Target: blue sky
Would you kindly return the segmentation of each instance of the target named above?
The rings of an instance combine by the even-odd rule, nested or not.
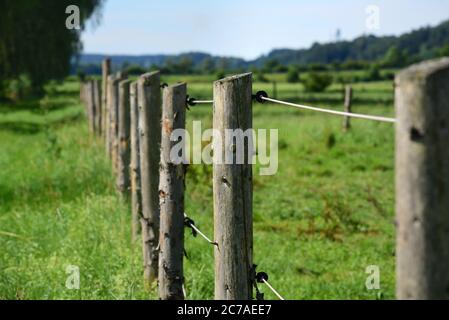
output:
[[[91,53],[118,54],[174,54],[183,52],[200,51],[218,55],[235,56],[251,59],[267,53],[274,48],[305,48],[316,42],[328,42],[334,40],[337,29],[341,30],[341,39],[351,39],[362,34],[371,33],[382,35],[400,34],[422,26],[435,25],[449,17],[449,0],[383,0],[379,1],[351,0],[230,0],[223,1],[213,0],[106,0],[101,24],[95,28],[90,27],[83,35],[84,52]],[[367,14],[365,9],[370,5],[376,5],[379,9],[379,30],[371,31],[366,27]]]

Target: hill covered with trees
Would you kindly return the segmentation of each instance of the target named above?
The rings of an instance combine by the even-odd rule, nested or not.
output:
[[[365,35],[350,41],[343,41],[322,44],[316,43],[307,49],[276,49],[267,54],[252,61],[246,61],[240,58],[232,57],[221,57],[199,52],[185,53],[178,55],[111,56],[113,65],[116,69],[127,67],[133,70],[157,68],[167,73],[208,73],[223,70],[235,70],[253,68],[262,68],[266,71],[286,71],[286,67],[290,65],[314,67],[318,69],[317,65],[332,64],[336,66],[349,69],[366,68],[366,65],[375,62],[384,67],[403,67],[418,61],[443,56],[449,56],[449,20],[434,27],[424,27],[399,36],[387,36],[379,37],[371,35]],[[104,55],[85,54],[81,56],[78,62],[72,66],[74,71],[80,67],[88,73],[100,73],[100,65]]]

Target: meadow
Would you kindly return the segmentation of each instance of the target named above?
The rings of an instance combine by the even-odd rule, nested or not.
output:
[[[131,216],[129,203],[123,201],[115,190],[114,181],[102,139],[89,135],[83,107],[79,101],[79,83],[73,80],[50,86],[44,99],[16,104],[0,103],[0,299],[157,299],[157,289],[144,290],[142,279],[141,242],[131,242]],[[342,132],[342,118],[278,105],[254,103],[254,128],[279,129],[279,169],[275,176],[259,176],[256,163],[254,181],[254,261],[260,270],[269,274],[271,284],[287,299],[394,299],[394,128],[392,124],[353,119],[350,132]],[[187,299],[213,299],[213,247],[186,229],[185,233],[187,257],[184,264]],[[207,165],[190,165],[186,179],[186,212],[204,233],[213,237],[212,168]],[[354,112],[393,117],[393,83],[386,81],[354,84]],[[343,110],[342,85],[334,84],[325,92],[317,94],[306,93],[300,84],[287,84],[279,75],[268,75],[269,80],[277,81],[277,95],[280,99]],[[168,83],[187,81],[189,94],[197,99],[212,98],[212,76],[164,76],[162,80]],[[189,129],[193,120],[201,120],[203,129],[212,126],[212,107],[207,105],[191,107],[187,119]],[[66,289],[66,268],[70,265],[80,266],[81,290]],[[365,282],[368,275],[365,271],[369,265],[378,265],[380,270],[380,290],[367,290]],[[273,84],[255,82],[253,91],[264,90],[273,95]],[[260,286],[267,299],[277,299],[266,287]]]

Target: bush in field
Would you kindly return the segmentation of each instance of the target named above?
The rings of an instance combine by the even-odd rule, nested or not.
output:
[[[257,82],[268,83],[269,81],[267,77],[265,76],[263,72],[259,71],[256,75],[256,80]]]
[[[218,70],[215,76],[216,79],[219,80],[225,77],[225,73],[224,70]]]
[[[328,74],[310,73],[309,73],[306,78],[302,81],[306,91],[309,92],[322,92],[324,91],[332,84],[333,80],[332,76]]]
[[[295,83],[299,82],[300,79],[298,70],[296,69],[298,68],[290,67],[287,74],[287,82],[290,83]]]
[[[126,66],[128,67],[124,69],[127,74],[130,75],[140,75],[145,73],[146,71],[145,69],[138,65],[133,64],[133,65]]]
[[[378,81],[382,79],[379,66],[377,64],[373,64],[367,72],[365,81]]]

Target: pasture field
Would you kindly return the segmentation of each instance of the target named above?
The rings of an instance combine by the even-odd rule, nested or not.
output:
[[[31,101],[18,105],[0,104],[0,299],[157,299],[156,289],[144,290],[142,280],[141,243],[131,243],[131,222],[130,205],[122,201],[115,190],[113,178],[101,139],[89,136],[83,108],[78,99],[79,84],[73,80],[49,88],[47,96],[40,101]],[[275,176],[258,176],[258,164],[254,169],[254,261],[260,270],[269,274],[271,284],[287,299],[394,299],[394,128],[392,124],[353,119],[351,132],[345,133],[341,130],[342,118],[270,104],[254,104],[254,128],[279,129],[279,169]],[[188,299],[213,299],[213,247],[186,229],[185,285]],[[205,165],[191,165],[186,176],[186,212],[207,235],[213,236],[212,167]],[[355,97],[353,112],[387,116],[393,116],[393,87],[391,81],[354,84]],[[343,110],[341,85],[333,85],[326,92],[318,94],[305,93],[301,85],[284,83],[279,80],[277,86],[277,98]],[[196,98],[211,98],[213,76],[163,76],[165,82],[187,81],[189,94]],[[212,109],[209,105],[194,106],[188,114],[188,128],[193,120],[201,120],[204,129],[212,126]],[[67,265],[80,266],[81,290],[70,290],[65,287]],[[365,269],[372,264],[380,268],[380,290],[367,290]],[[255,83],[254,91],[262,89],[272,95],[272,83]],[[260,286],[267,299],[277,299],[268,289]]]

